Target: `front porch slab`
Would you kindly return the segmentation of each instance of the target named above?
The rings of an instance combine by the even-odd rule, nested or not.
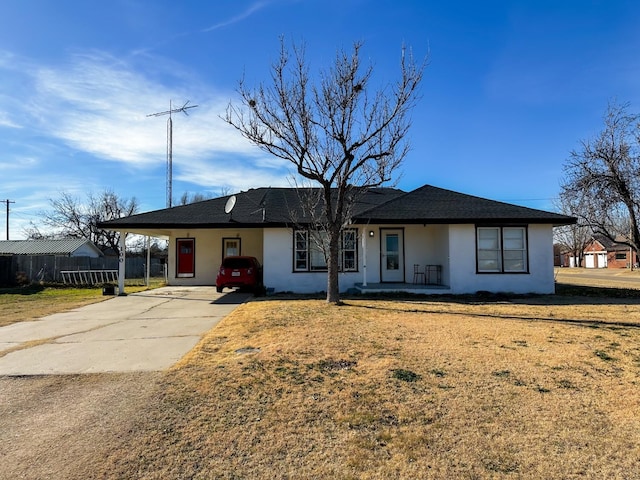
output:
[[[403,283],[369,283],[365,286],[361,283],[355,283],[354,288],[360,293],[404,293],[430,295],[439,294],[447,294],[451,293],[451,287],[444,285],[423,284]]]

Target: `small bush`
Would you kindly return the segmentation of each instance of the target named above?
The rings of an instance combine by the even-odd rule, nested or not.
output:
[[[608,354],[608,353],[602,350],[596,350],[594,353],[596,356],[605,361],[615,361],[616,359]]]
[[[20,272],[16,272],[16,276],[15,278],[16,284],[20,286],[24,286],[29,284],[29,279],[27,273],[22,271],[18,271]]]
[[[417,381],[422,377],[416,373],[409,370],[403,369],[393,369],[392,372],[393,377],[399,380],[407,382],[415,382]]]

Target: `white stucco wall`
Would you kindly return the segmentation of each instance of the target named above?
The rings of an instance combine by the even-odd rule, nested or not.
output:
[[[449,230],[449,225],[411,225],[406,227],[404,231],[405,251],[405,281],[410,284],[413,280],[413,269],[414,264],[418,264],[422,270],[426,265],[439,265],[442,270],[442,285],[449,285],[449,244],[448,240]]]
[[[171,233],[168,250],[168,285],[215,285],[216,275],[222,260],[223,238],[239,238],[241,242],[241,254],[256,257],[262,264],[263,260],[262,229],[215,230],[199,229],[197,230],[176,230]],[[176,239],[195,238],[195,276],[186,278],[176,278]]]
[[[365,255],[361,234],[365,234],[366,256],[366,280],[368,284],[380,282],[381,240],[381,229],[400,229],[404,231],[405,276],[404,281],[410,283],[413,279],[413,263],[422,265],[431,264],[441,265],[443,273],[442,283],[448,284],[449,273],[448,260],[448,225],[423,225],[400,227],[393,225],[377,225],[375,226],[358,226],[358,272],[339,273],[340,290],[345,291],[364,281],[365,275],[364,269]],[[293,291],[303,293],[313,293],[327,291],[327,272],[293,272],[293,242],[291,229],[265,229],[264,246],[264,259],[265,285],[276,292],[285,291]],[[373,237],[369,236],[370,231],[374,232]]]
[[[458,294],[473,293],[479,291],[506,292],[523,294],[528,293],[538,293],[543,294],[554,293],[555,289],[553,266],[553,242],[551,225],[528,225],[528,246],[529,274],[476,274],[475,245],[475,225],[450,225],[449,243],[451,276],[450,284],[452,293]]]
[[[323,292],[327,290],[327,272],[293,272],[293,249],[292,230],[283,228],[270,228],[264,230],[264,278],[265,286],[275,292],[283,292],[290,291],[298,293],[312,293]],[[339,273],[340,290],[344,291],[352,287],[357,282],[362,282],[362,272]],[[361,270],[361,248],[359,244],[359,270]]]
[[[555,289],[553,268],[552,225],[529,225],[528,230],[528,246],[529,274],[476,274],[476,250],[475,225],[463,225],[412,225],[404,227],[405,282],[411,283],[413,279],[413,263],[442,265],[442,284],[449,287],[447,293],[461,294],[482,291],[525,293],[553,293]],[[313,293],[326,291],[327,272],[293,272],[293,242],[291,229],[281,228],[260,229],[173,231],[170,239],[168,265],[169,285],[214,285],[217,270],[222,259],[222,239],[232,237],[241,238],[241,254],[256,256],[264,266],[264,280],[266,287],[276,292],[292,291],[299,293]],[[364,250],[361,236],[364,231],[366,246],[366,279],[368,284],[380,282],[380,229],[399,227],[393,225],[358,226],[358,272],[340,273],[340,290],[345,291],[364,280]],[[176,278],[176,251],[175,246],[177,238],[196,238],[196,271],[194,278]],[[369,231],[373,231],[375,236],[369,237]]]

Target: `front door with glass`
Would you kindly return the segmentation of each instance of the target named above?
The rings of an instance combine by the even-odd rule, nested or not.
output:
[[[381,232],[381,282],[404,282],[404,271],[403,230],[399,229],[383,229]]]

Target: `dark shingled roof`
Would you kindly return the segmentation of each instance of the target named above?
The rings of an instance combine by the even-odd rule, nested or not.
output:
[[[615,242],[607,237],[601,234],[597,234],[592,237],[592,240],[596,241],[601,244],[605,251],[617,251],[628,250],[629,246],[623,242],[629,241],[623,237],[617,237]]]
[[[376,208],[363,212],[361,220],[376,223],[425,223],[456,224],[488,222],[515,223],[523,222],[530,223],[541,223],[559,225],[575,223],[575,218],[555,213],[514,205],[456,192],[428,185],[425,185],[388,202]]]
[[[391,224],[507,222],[566,224],[575,223],[575,218],[490,200],[426,185],[411,192],[390,188],[371,189],[359,197],[353,212],[353,223]],[[134,228],[138,229],[203,228],[242,228],[287,226],[295,222],[305,224],[312,219],[302,211],[299,191],[293,188],[258,188],[236,194],[235,206],[230,214],[225,213],[225,207],[230,196],[222,197],[168,209],[164,209],[100,223],[99,228],[114,229]]]

